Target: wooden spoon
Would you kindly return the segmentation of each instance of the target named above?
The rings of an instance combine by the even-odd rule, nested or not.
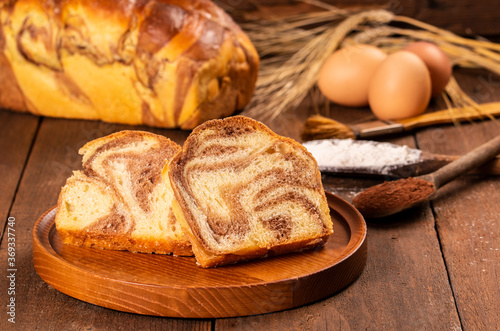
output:
[[[376,218],[388,216],[409,208],[431,199],[433,195],[439,188],[460,175],[463,174],[493,158],[500,152],[500,135],[495,138],[471,151],[458,159],[434,172],[429,174],[413,178],[411,177],[383,183],[369,188],[356,195],[353,200],[353,204],[361,213],[365,218]]]

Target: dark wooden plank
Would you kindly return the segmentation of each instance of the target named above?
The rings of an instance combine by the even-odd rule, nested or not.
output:
[[[500,330],[500,318],[498,314],[498,308],[500,304],[499,281],[500,267],[498,262],[500,246],[500,232],[499,221],[500,209],[498,205],[500,188],[500,181],[490,179],[474,177],[466,177],[448,185],[441,190],[441,196],[434,200],[433,204],[436,216],[437,228],[439,232],[443,251],[458,307],[464,328],[471,330]]]
[[[500,319],[497,308],[500,304],[500,294],[498,290],[498,276],[500,272],[498,261],[500,246],[500,228],[497,224],[500,220],[500,207],[498,203],[500,196],[500,182],[499,178],[480,176],[462,176],[442,188],[437,198],[432,202],[438,231],[442,248],[460,316],[465,329],[476,330],[495,330],[500,328]],[[425,133],[428,139],[437,139],[434,137],[444,137],[452,143],[443,143],[435,150],[454,151],[464,153],[492,137],[494,132],[499,133],[497,123],[490,122],[472,125],[465,125],[459,128],[443,129],[436,129]],[[439,132],[445,130],[450,132]]]
[[[458,34],[475,36],[480,35],[486,36],[500,34],[500,28],[497,23],[498,19],[499,6],[498,1],[494,0],[481,1],[467,0],[414,1],[410,0],[322,0],[322,2],[340,7],[346,7],[385,8],[398,15],[408,16],[450,31]],[[271,10],[275,15],[284,14],[298,10],[304,11],[318,9],[312,5],[300,4],[295,1],[287,0],[275,0],[271,1],[258,1],[257,3],[275,8]],[[255,1],[218,0],[217,2],[227,10],[236,9],[247,12],[255,9]]]
[[[437,228],[443,253],[454,293],[457,306],[464,329],[471,330],[500,330],[500,318],[498,314],[500,303],[499,281],[500,267],[498,260],[500,256],[500,204],[500,177],[468,176],[458,178],[440,189],[439,195],[432,203]],[[446,154],[450,153],[461,155],[500,134],[500,122],[487,120],[455,127],[447,126],[423,130],[418,136],[419,145],[429,151]],[[477,70],[463,70],[457,73],[464,91],[478,102],[495,101],[500,100],[500,79],[486,72]]]
[[[8,217],[8,213],[11,207],[14,197],[25,163],[30,151],[31,145],[37,130],[39,118],[31,115],[16,113],[3,110],[0,110],[0,178],[2,178],[2,183],[0,193],[0,223],[2,234]]]
[[[61,187],[73,169],[80,168],[80,157],[76,154],[81,145],[90,140],[123,129],[144,129],[96,122],[53,119],[43,119],[14,202],[10,215],[15,218],[16,249],[15,274],[16,325],[9,323],[5,315],[0,319],[0,329],[5,330],[13,326],[17,329],[30,330],[30,329],[55,330],[59,329],[72,330],[93,329],[97,330],[162,329],[195,329],[206,330],[211,328],[211,320],[196,320],[166,319],[123,313],[91,305],[62,294],[43,282],[34,270],[32,259],[32,232],[34,223],[43,212],[55,204]],[[187,132],[147,129],[164,134],[181,143],[185,139]],[[7,240],[1,245],[0,258],[4,267],[7,260]],[[0,289],[4,308],[6,304],[8,282],[2,281]]]

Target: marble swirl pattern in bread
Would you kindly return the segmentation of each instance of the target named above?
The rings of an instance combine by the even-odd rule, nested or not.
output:
[[[216,254],[245,254],[245,250],[253,250],[257,248],[267,248],[311,238],[318,238],[331,233],[331,223],[316,162],[310,154],[296,142],[276,135],[258,122],[243,121],[244,126],[214,126],[206,125],[195,134],[196,139],[189,139],[184,146],[184,155],[172,165],[172,177],[192,215],[186,218],[192,230],[197,233],[205,249]]]
[[[63,188],[60,198],[58,214],[60,220],[56,215],[56,225],[64,238],[66,229],[71,229],[67,242],[86,246],[115,249],[124,249],[143,252],[171,253],[174,247],[174,254],[191,255],[190,246],[172,212],[171,204],[173,193],[169,185],[164,185],[161,175],[161,170],[166,162],[180,149],[178,145],[163,137],[143,132],[123,131],[88,143],[80,151],[83,156],[83,169],[74,174]]]
[[[162,181],[161,172],[166,159],[170,159],[177,150],[173,148],[166,147],[167,143],[141,135],[135,132],[129,132],[128,134],[97,147],[89,156],[84,158],[83,171],[89,177],[96,177],[113,189],[115,193],[123,202],[134,220],[144,218],[145,214],[156,212],[153,201],[158,193],[165,194],[169,192],[158,192],[163,187],[158,184]],[[171,210],[168,214],[171,224],[173,216]],[[132,219],[130,231],[136,226]]]

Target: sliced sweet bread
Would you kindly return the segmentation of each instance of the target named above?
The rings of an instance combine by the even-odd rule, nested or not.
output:
[[[188,238],[182,231],[172,211],[172,201],[174,197],[169,181],[164,181],[161,172],[166,162],[182,149],[174,142],[162,136],[146,132],[136,131],[122,131],[89,142],[80,149],[79,153],[83,155],[83,169],[75,172],[67,181],[59,196],[55,221],[56,227],[64,243],[89,247],[147,253],[170,254],[188,256],[193,255]]]
[[[163,171],[164,181],[170,180],[176,198],[173,204],[174,213],[183,229],[189,236],[198,263],[203,267],[210,267],[248,259],[305,249],[323,245],[332,233],[332,223],[316,160],[302,145],[291,139],[277,135],[261,123],[243,116],[237,116],[219,120],[209,121],[195,128],[184,144],[182,151],[169,162]]]

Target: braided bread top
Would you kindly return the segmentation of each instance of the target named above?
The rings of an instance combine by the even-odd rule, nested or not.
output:
[[[246,105],[251,97],[257,76],[259,58],[250,40],[224,11],[208,0],[183,1],[177,0],[140,0],[134,1],[94,0],[0,0],[0,88],[0,107],[49,116],[94,119],[132,124],[145,124],[154,126],[191,128],[209,119],[226,116]]]

